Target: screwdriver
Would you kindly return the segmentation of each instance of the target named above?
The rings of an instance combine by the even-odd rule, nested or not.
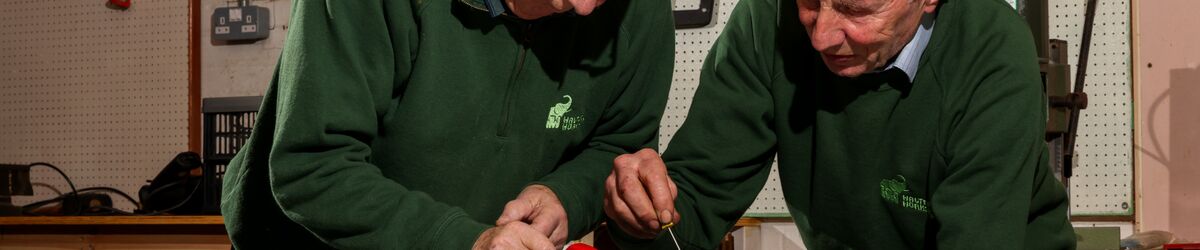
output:
[[[661,226],[662,231],[663,230],[667,230],[671,237],[673,242],[676,247],[677,250],[681,250],[681,248],[673,231],[674,222],[669,222],[666,224]]]

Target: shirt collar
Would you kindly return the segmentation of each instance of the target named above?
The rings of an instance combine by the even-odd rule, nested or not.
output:
[[[502,0],[458,0],[461,2],[477,10],[484,11],[488,12],[491,17],[496,17],[507,14],[507,10]]]
[[[934,25],[934,15],[926,13],[922,17],[921,22],[912,39],[904,46],[902,50],[891,64],[881,70],[884,71],[896,68],[905,73],[910,82],[914,81],[917,72],[921,57],[926,47],[931,36]]]

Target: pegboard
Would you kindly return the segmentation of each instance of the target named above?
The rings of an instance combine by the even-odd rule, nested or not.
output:
[[[700,0],[673,0],[673,9],[676,10],[691,10],[698,9],[700,4]],[[677,35],[678,37],[678,32]]]
[[[1090,57],[1084,91],[1088,93],[1089,107],[1081,112],[1079,129],[1076,144],[1076,160],[1073,176],[1070,180],[1071,215],[1133,215],[1133,206],[1132,123],[1133,115],[1131,74],[1130,13],[1131,8],[1128,0],[1097,0]],[[1049,5],[1049,38],[1067,40],[1072,82],[1076,71],[1086,4],[1086,0],[1050,0]]]
[[[1132,139],[1130,86],[1129,3],[1125,1],[1099,0],[1089,71],[1085,91],[1089,93],[1090,107],[1082,113],[1077,148],[1075,175],[1071,180],[1072,215],[1132,215],[1132,161],[1130,156]],[[675,66],[669,99],[661,123],[660,148],[665,150],[673,136],[685,120],[697,85],[704,58],[726,23],[737,0],[718,0],[714,24],[704,28],[676,30]],[[1070,47],[1070,63],[1076,63],[1083,20],[1084,0],[1052,0],[1050,4],[1050,34],[1051,38],[1067,40]],[[788,216],[788,210],[781,191],[776,164],[773,164],[767,183],[745,215],[750,216]],[[674,0],[675,9],[694,9],[699,0]]]
[[[129,10],[106,9],[105,1],[41,0],[37,1],[7,1],[0,9],[0,89],[0,162],[19,164],[46,162],[56,165],[69,175],[77,188],[106,186],[121,190],[136,198],[138,188],[156,175],[177,153],[188,150],[189,1],[173,0],[137,0]],[[53,197],[71,190],[62,177],[49,168],[35,167],[31,173],[35,196],[13,196],[14,204],[20,205]],[[135,207],[120,196],[112,195],[116,207],[128,211]]]

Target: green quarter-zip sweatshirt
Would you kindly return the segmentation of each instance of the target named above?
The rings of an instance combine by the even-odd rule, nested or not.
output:
[[[529,184],[545,184],[555,192],[569,215],[570,238],[580,237],[602,219],[602,185],[617,155],[656,145],[658,127],[671,79],[674,46],[670,1],[609,1],[588,16],[558,15],[527,22],[507,16],[491,18],[480,0],[335,1],[297,0],[293,5],[291,26],[276,73],[266,94],[250,139],[229,165],[223,180],[222,212],[234,246],[245,249],[332,248],[357,249],[468,249],[482,231],[494,224],[504,205]]]
[[[743,214],[766,181],[773,158],[778,155],[778,173],[789,210],[808,249],[1068,249],[1074,246],[1075,238],[1068,217],[1067,193],[1048,167],[1048,151],[1044,143],[1046,108],[1031,32],[1009,5],[997,0],[942,0],[935,17],[936,23],[912,80],[897,68],[852,79],[831,74],[810,43],[793,0],[741,0],[706,60],[688,117],[662,156],[679,191],[676,207],[682,216],[674,231],[685,248],[715,249],[721,238]],[[626,248],[673,249],[670,237],[664,236],[650,242],[617,237]]]

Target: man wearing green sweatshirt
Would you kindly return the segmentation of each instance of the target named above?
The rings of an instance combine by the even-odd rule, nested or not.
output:
[[[251,136],[225,172],[221,209],[233,244],[240,249],[301,249],[324,248],[373,249],[548,249],[589,232],[602,217],[602,183],[617,155],[656,145],[657,129],[671,79],[674,45],[670,1],[608,1],[574,0],[470,0],[324,1],[297,0],[292,7],[292,21],[276,74],[268,89]],[[507,204],[511,211],[500,217]]]
[[[1031,32],[1009,5],[997,0],[741,0],[707,58],[688,118],[660,158],[652,149],[619,157],[606,184],[606,213],[619,228],[616,239],[625,246],[658,249],[674,248],[671,237],[661,234],[660,225],[675,222],[674,232],[684,248],[713,248],[749,206],[767,178],[774,157],[778,156],[780,182],[790,211],[808,249],[1070,249],[1076,241],[1068,217],[1068,197],[1048,167],[1048,152],[1043,141],[1046,111]]]

